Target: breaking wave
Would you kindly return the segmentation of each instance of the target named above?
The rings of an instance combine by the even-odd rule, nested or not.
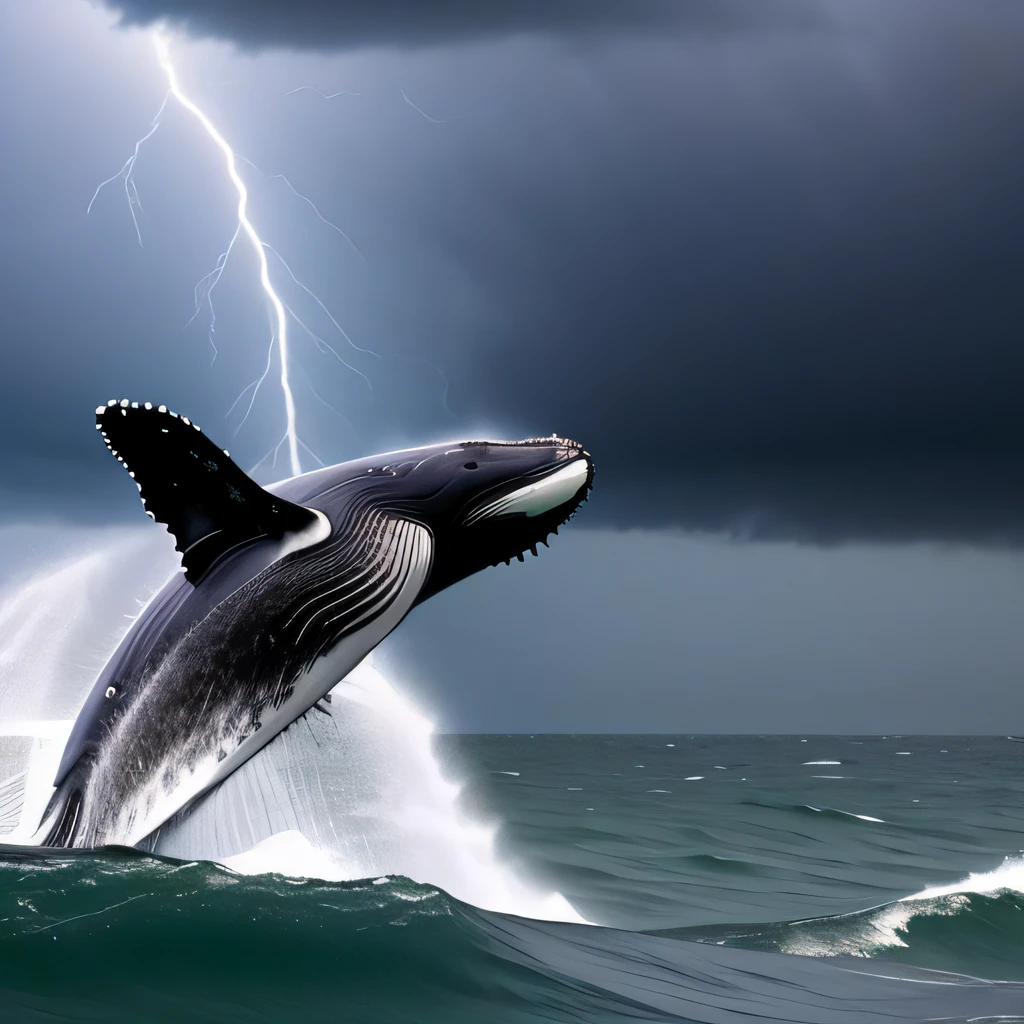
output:
[[[960,972],[982,977],[1024,981],[1024,857],[1010,857],[994,870],[971,874],[959,882],[927,888],[899,900],[859,912],[790,922],[761,924],[710,930],[701,928],[677,930],[672,934],[738,948],[766,950],[812,957],[850,956],[896,962],[934,970]]]
[[[540,1020],[589,1022],[676,1021],[785,1020],[805,1024],[965,1018],[999,1014],[1011,1022],[1024,1003],[1024,986],[914,970],[903,964],[892,974],[881,964],[848,958],[831,961],[730,948],[664,936],[495,914],[470,906],[437,888],[390,875],[348,883],[267,875],[245,876],[209,863],[173,861],[120,849],[51,855],[10,847],[0,850],[0,1015],[12,1021],[67,1019],[96,1022],[153,1021],[372,1021],[519,1024]]]

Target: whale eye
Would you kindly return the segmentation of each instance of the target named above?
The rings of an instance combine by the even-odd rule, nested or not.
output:
[[[474,461],[464,463],[464,468],[468,470],[476,470],[478,467],[478,463]]]

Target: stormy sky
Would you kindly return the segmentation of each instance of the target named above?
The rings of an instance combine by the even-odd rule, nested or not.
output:
[[[536,562],[484,575],[423,607],[387,648],[454,729],[589,729],[643,729],[789,731],[1024,729],[1018,632],[1024,513],[1024,206],[1023,72],[1024,10],[1017,1],[913,0],[540,2],[423,4],[169,0],[57,0],[45,6],[18,0],[0,11],[5,160],[0,165],[5,310],[0,515],[7,528],[51,518],[65,531],[139,520],[134,493],[91,430],[92,407],[111,396],[163,402],[189,415],[262,481],[285,475],[267,456],[284,432],[274,366],[242,419],[267,360],[268,324],[250,252],[236,247],[213,294],[216,325],[193,291],[232,239],[235,206],[219,154],[185,111],[171,102],[135,166],[140,247],[120,178],[89,200],[148,130],[165,92],[148,31],[166,22],[180,78],[243,157],[254,221],[321,308],[272,253],[271,271],[300,322],[292,325],[300,436],[325,463],[438,438],[562,433],[582,440],[597,460],[596,492],[562,543]],[[969,724],[955,696],[972,692]]]

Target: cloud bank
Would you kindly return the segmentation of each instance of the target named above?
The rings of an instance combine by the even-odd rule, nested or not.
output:
[[[820,15],[808,0],[773,0],[751,3],[740,0],[519,0],[509,3],[468,0],[363,0],[354,3],[331,0],[217,0],[103,0],[128,25],[152,25],[162,21],[193,36],[231,41],[246,49],[302,49],[318,51],[344,50],[368,46],[409,47],[440,45],[515,35],[600,34],[630,32],[653,33],[680,28],[706,33],[774,29],[818,23]]]

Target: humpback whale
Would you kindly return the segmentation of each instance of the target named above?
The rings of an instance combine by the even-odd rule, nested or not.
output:
[[[523,557],[573,516],[593,485],[592,458],[578,443],[554,436],[516,441],[463,441],[405,450],[334,465],[261,488],[184,415],[125,399],[96,409],[96,428],[138,487],[146,513],[173,534],[183,567],[139,615],[100,674],[71,731],[35,841],[47,846],[137,845],[233,772],[290,724],[317,705],[418,603],[483,568]]]

